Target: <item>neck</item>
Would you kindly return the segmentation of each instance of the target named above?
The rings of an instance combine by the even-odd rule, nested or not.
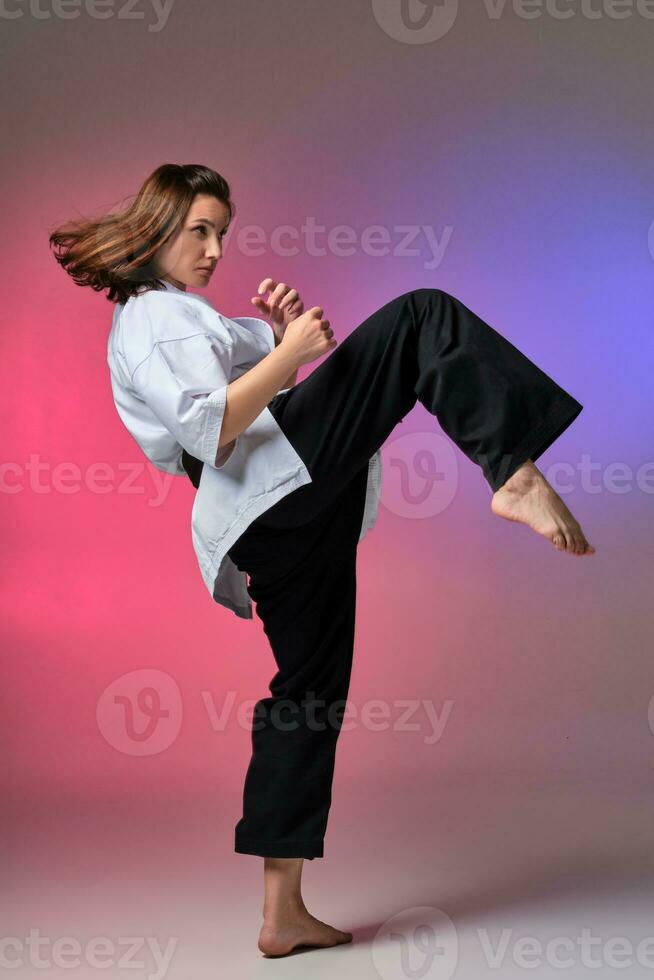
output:
[[[175,279],[171,276],[167,275],[167,276],[160,277],[165,281],[169,283],[182,291],[186,291],[186,284],[180,282]]]

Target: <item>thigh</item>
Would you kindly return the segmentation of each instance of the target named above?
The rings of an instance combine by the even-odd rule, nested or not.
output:
[[[412,310],[415,306],[415,293],[409,292],[391,300],[357,326],[305,380],[272,398],[268,408],[302,459],[316,485],[325,481],[340,488],[349,482],[386,440],[396,425],[416,402],[417,362]]]
[[[323,561],[339,562],[355,556],[364,512],[367,489],[367,464],[338,493],[334,493],[304,522],[299,522],[294,499],[302,487],[283,498],[252,522],[229,549],[229,555],[239,569],[249,576],[248,591],[254,602],[283,600],[297,588],[315,556],[320,555]]]
[[[328,700],[339,695],[349,681],[354,634],[356,585],[356,547],[334,547],[333,540],[336,528],[326,523],[322,534],[310,552],[278,578],[263,578],[255,573],[250,580],[249,591],[270,646],[277,670],[269,684],[272,697],[301,697],[313,692],[313,696]]]
[[[293,698],[303,696],[308,691],[325,702],[346,696],[350,676],[355,618],[357,545],[365,497],[365,483],[358,474],[354,483],[315,518],[302,527],[279,530],[251,525],[228,552],[238,566],[249,574],[248,590],[271,647],[277,670],[269,685],[272,697]]]

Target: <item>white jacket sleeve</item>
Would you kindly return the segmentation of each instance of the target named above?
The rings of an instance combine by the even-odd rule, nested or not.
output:
[[[184,337],[156,341],[149,355],[136,367],[132,377],[132,384],[138,394],[177,441],[190,455],[217,468],[225,462],[225,447],[217,449],[226,403],[226,391],[231,371],[231,350],[213,335],[204,332]],[[234,449],[236,444],[235,440],[228,445]]]

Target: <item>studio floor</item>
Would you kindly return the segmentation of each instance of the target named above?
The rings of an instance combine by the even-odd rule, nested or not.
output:
[[[235,801],[216,799],[67,799],[45,808],[29,798],[14,800],[5,812],[4,968],[17,978],[115,978],[185,980],[330,977],[483,980],[487,977],[644,977],[654,975],[654,832],[652,788],[634,776],[581,778],[562,774],[558,778],[511,773],[464,773],[398,784],[337,785],[323,859],[304,863],[303,892],[308,909],[319,918],[354,934],[353,943],[326,950],[304,950],[280,959],[264,958],[256,947],[262,907],[262,860],[232,852]]]

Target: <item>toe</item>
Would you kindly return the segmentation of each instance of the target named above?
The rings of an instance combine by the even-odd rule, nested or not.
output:
[[[570,547],[572,552],[578,555],[583,554],[585,549],[585,540],[583,532],[580,525],[575,521],[572,525],[569,531],[569,536],[571,540],[571,544]]]
[[[565,550],[569,553],[575,554],[575,540],[573,532],[571,530],[567,530],[564,534],[565,538]]]
[[[580,555],[585,554],[589,547],[589,545],[580,526],[575,529],[576,553]]]

